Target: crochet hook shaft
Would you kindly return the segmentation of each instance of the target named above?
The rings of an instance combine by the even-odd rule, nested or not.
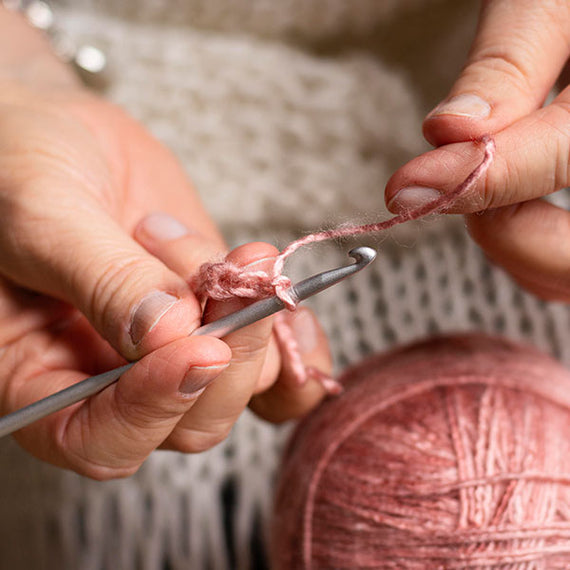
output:
[[[0,438],[10,434],[44,417],[96,394],[119,379],[121,375],[131,368],[136,362],[132,362],[118,368],[86,379],[76,384],[0,418]],[[369,247],[361,246],[351,250],[348,255],[356,261],[352,264],[326,271],[303,280],[292,287],[292,298],[299,302],[328,288],[359,271],[371,263],[376,258],[376,251]],[[230,333],[271,315],[283,309],[285,304],[276,296],[261,300],[211,323],[204,325],[193,331],[192,335],[208,335],[220,338]]]

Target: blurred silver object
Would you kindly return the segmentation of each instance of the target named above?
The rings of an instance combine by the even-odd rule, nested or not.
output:
[[[54,22],[54,13],[50,6],[45,1],[30,1],[24,11],[24,13],[29,23],[36,28],[48,32],[52,29]]]
[[[105,53],[98,46],[87,44],[78,45],[71,37],[58,27],[54,11],[49,3],[43,0],[0,0],[1,4],[7,9],[21,13],[31,26],[45,33],[49,39],[56,54],[62,61],[71,65],[77,74],[86,85],[95,89],[103,89],[108,86],[110,78],[109,67]]]

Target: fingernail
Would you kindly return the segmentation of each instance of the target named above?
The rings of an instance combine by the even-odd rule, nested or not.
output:
[[[132,311],[131,323],[129,329],[129,333],[132,343],[135,345],[139,344],[147,333],[151,331],[170,308],[178,302],[178,298],[165,292],[155,291],[144,297]]]
[[[297,341],[299,348],[302,353],[310,353],[316,349],[318,342],[318,336],[319,330],[314,316],[311,311],[301,308],[294,315],[292,326],[293,332]]]
[[[388,203],[388,209],[392,211],[404,211],[414,209],[425,205],[432,202],[441,197],[440,193],[434,189],[428,187],[416,186],[411,186],[400,190]]]
[[[443,115],[453,115],[480,119],[488,117],[491,111],[491,105],[477,95],[468,93],[464,93],[453,97],[441,103],[433,110],[429,113],[428,118]]]
[[[196,396],[206,388],[213,380],[219,376],[221,372],[227,368],[229,364],[225,364],[221,365],[201,366],[193,366],[189,368],[182,381],[179,387],[179,392],[186,396],[191,395]]]
[[[165,213],[159,212],[148,215],[143,220],[138,228],[151,238],[158,241],[168,241],[180,238],[188,234],[190,230],[177,219]]]

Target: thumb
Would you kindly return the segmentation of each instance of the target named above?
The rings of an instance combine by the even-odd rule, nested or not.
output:
[[[477,32],[465,67],[450,92],[449,96],[428,115],[424,124],[424,134],[427,140],[435,146],[478,138],[487,133],[495,133],[541,106],[557,78],[568,56],[570,35],[570,3],[557,1],[515,0],[488,0],[483,3]]]
[[[128,359],[140,358],[144,354],[177,338],[185,336],[198,326],[201,314],[200,305],[184,280],[136,243],[99,205],[84,198],[71,203],[72,212],[44,204],[42,212],[34,212],[31,206],[22,214],[11,216],[0,233],[0,253],[3,271],[15,282],[30,289],[62,299],[74,305],[85,315],[97,331]],[[41,237],[38,233],[37,219],[41,220]]]

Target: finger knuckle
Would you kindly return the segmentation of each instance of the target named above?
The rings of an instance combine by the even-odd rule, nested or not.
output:
[[[555,136],[550,139],[556,141],[553,183],[551,191],[555,191],[567,185],[570,180],[570,102],[561,100],[553,104],[548,115],[550,118],[549,122],[550,132],[555,131]]]
[[[75,436],[73,443],[67,437],[57,445],[63,461],[63,466],[85,477],[98,481],[106,481],[130,477],[140,469],[141,461],[137,458],[119,457],[108,449],[102,449],[92,444],[86,435],[86,429],[83,433]]]
[[[224,424],[218,426],[212,430],[179,428],[171,435],[171,442],[175,449],[180,452],[190,454],[200,453],[208,450],[222,443],[230,435],[233,424]]]
[[[129,289],[129,284],[135,276],[145,272],[140,258],[130,255],[124,255],[124,252],[109,252],[109,256],[94,282],[91,289],[90,301],[86,309],[88,318],[99,325],[103,330],[116,325],[116,311],[112,310],[117,305],[124,306],[120,299]],[[83,273],[85,268],[78,268],[78,273]],[[107,322],[108,318],[113,318],[113,322]]]
[[[511,45],[507,48],[506,46],[491,46],[478,52],[476,59],[473,60],[466,71],[467,74],[478,78],[482,75],[488,76],[490,72],[499,79],[502,84],[507,80],[510,80],[511,85],[524,94],[532,93],[535,89],[531,86],[530,79],[533,75],[527,60],[532,61],[532,56],[529,52],[529,46],[521,38],[521,42],[516,42],[515,46]]]
[[[155,430],[172,423],[173,419],[186,411],[188,405],[186,401],[167,400],[159,403],[142,399],[131,400],[123,397],[121,390],[116,390],[116,396],[114,402],[115,419],[123,432],[135,436],[149,430]]]
[[[136,465],[118,468],[92,464],[82,469],[75,469],[79,474],[91,479],[101,482],[130,477],[136,473],[140,467],[140,465]]]
[[[266,354],[271,332],[268,328],[266,334],[262,335],[251,333],[247,333],[245,330],[239,333],[239,337],[236,341],[231,343],[232,357],[233,362],[253,361],[262,360],[264,359]]]

